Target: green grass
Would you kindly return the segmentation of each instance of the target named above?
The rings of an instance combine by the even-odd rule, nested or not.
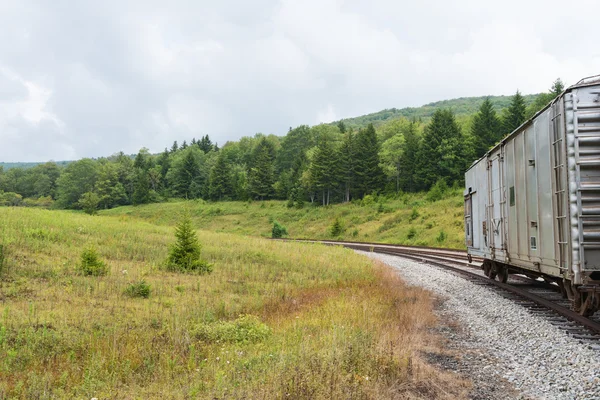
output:
[[[74,212],[0,207],[0,242],[5,250],[4,272],[0,280],[0,398],[30,399],[93,398],[152,398],[171,399],[194,398],[297,398],[310,399],[341,398],[464,398],[467,385],[453,375],[435,370],[420,359],[421,351],[439,351],[430,328],[435,324],[430,296],[423,290],[404,286],[394,272],[349,250],[312,244],[284,243],[226,233],[198,231],[203,256],[215,267],[212,274],[203,276],[168,272],[162,267],[175,234],[170,222],[182,204],[163,204],[161,213],[147,220],[124,215],[94,217]],[[78,273],[82,250],[93,247],[108,269],[105,276],[89,276]],[[140,291],[130,285],[141,282],[151,290],[147,296],[129,296]],[[251,212],[274,211],[278,203],[267,203],[265,207],[250,205]],[[199,222],[206,209],[225,205],[197,205]],[[152,213],[159,209],[140,207],[130,211]],[[217,217],[211,226],[222,224]]]
[[[425,194],[405,194],[399,199],[392,199],[366,205],[358,203],[338,204],[325,207],[316,206],[306,203],[304,209],[288,208],[286,201],[244,202],[226,202],[210,203],[202,201],[180,201],[140,206],[126,206],[100,212],[106,216],[114,216],[132,221],[142,219],[154,224],[171,226],[175,224],[183,209],[189,210],[194,224],[197,228],[218,232],[224,232],[255,236],[270,237],[275,220],[287,228],[290,237],[297,238],[332,239],[338,238],[347,240],[381,242],[399,244],[457,248],[464,248],[463,198],[459,192],[455,192],[450,197],[436,202],[427,202]],[[333,235],[331,228],[337,218],[342,225],[343,231],[338,235]]]

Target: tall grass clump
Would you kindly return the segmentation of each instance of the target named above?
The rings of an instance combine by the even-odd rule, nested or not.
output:
[[[82,252],[79,267],[79,272],[86,276],[103,276],[108,274],[108,268],[105,262],[100,259],[98,253],[94,247],[89,247]]]
[[[128,285],[124,292],[128,296],[134,298],[138,297],[141,298],[149,298],[151,291],[150,287],[144,280],[140,280],[142,281],[131,283]]]
[[[281,238],[288,235],[288,232],[286,227],[282,225],[277,221],[274,221],[272,231],[272,238]]]
[[[4,271],[5,253],[4,245],[2,244],[0,244],[0,278],[1,280]]]
[[[186,214],[177,226],[175,234],[177,241],[170,247],[168,257],[166,263],[166,269],[173,272],[196,272],[201,274],[212,273],[212,265],[201,258],[201,246],[193,229],[190,217]]]

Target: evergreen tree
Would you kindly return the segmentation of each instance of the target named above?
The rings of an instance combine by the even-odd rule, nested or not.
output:
[[[198,143],[199,148],[206,154],[212,150],[213,150],[213,145],[208,135],[204,135]]]
[[[340,179],[339,172],[339,160],[338,153],[331,142],[326,136],[322,136],[318,143],[315,154],[310,166],[310,172],[315,188],[322,193],[322,205],[329,205],[331,193],[338,185]]]
[[[188,146],[186,140],[184,140],[180,148],[181,150],[185,150]]]
[[[202,161],[203,153],[197,148],[189,147],[182,152],[180,159],[178,157],[167,177],[172,183],[173,188],[178,196],[189,199],[199,198],[201,190],[205,182],[205,178],[202,173]]]
[[[553,83],[549,91],[552,96],[552,100],[553,99],[560,95],[564,90],[564,84],[560,78],[557,78]]]
[[[453,113],[449,110],[438,109],[435,112],[430,123],[425,129],[424,135],[420,145],[418,154],[417,177],[419,189],[427,189],[433,185],[438,179],[445,178],[451,182],[462,180],[462,175],[464,168],[468,161],[464,160],[464,150],[462,146],[464,139],[459,126],[456,121]]]
[[[404,150],[401,161],[402,169],[400,180],[400,184],[403,190],[412,192],[417,190],[416,183],[416,175],[418,156],[420,145],[420,137],[417,131],[417,125],[415,121],[411,121],[407,128],[403,133],[404,141]]]
[[[489,149],[493,145],[502,139],[502,130],[500,121],[497,115],[489,98],[486,98],[479,109],[478,113],[474,115],[471,131],[474,141],[476,159],[484,155]]]
[[[526,108],[523,96],[522,96],[518,90],[512,98],[511,103],[506,112],[503,119],[503,126],[504,134],[509,134],[521,125],[525,120],[526,112]]]
[[[134,188],[134,191],[132,197],[132,201],[133,205],[145,204],[150,203],[152,199],[148,174],[148,171],[144,171],[143,169],[138,169],[136,173]]]
[[[179,149],[177,141],[174,141],[170,151],[172,152],[170,153],[174,153],[178,151]]]
[[[347,130],[345,123],[341,120],[340,120],[337,125],[337,126],[339,129],[340,133],[344,134],[345,132],[346,134]]]
[[[213,200],[218,200],[229,199],[233,197],[232,175],[231,167],[227,159],[225,152],[221,151],[214,166],[213,167],[210,174],[210,178],[209,197]]]
[[[340,149],[340,177],[342,182],[344,193],[344,202],[350,202],[352,191],[354,189],[355,181],[355,159],[356,155],[355,142],[355,137],[353,131],[349,130],[344,136]]]
[[[274,168],[275,152],[274,145],[263,136],[259,141],[252,153],[252,157],[248,171],[248,190],[251,197],[262,200],[270,198],[274,195],[275,172]]]
[[[175,231],[176,241],[170,248],[168,257],[166,261],[166,267],[169,271],[180,272],[195,272],[203,274],[212,272],[212,265],[201,259],[201,246],[196,235],[196,233],[193,229],[190,217],[186,214],[177,226]]]
[[[379,146],[376,133],[373,124],[369,124],[367,128],[359,131],[356,138],[356,149],[361,149],[356,154],[355,170],[356,182],[356,187],[360,197],[382,189],[383,187],[383,172],[380,165],[379,150]]]

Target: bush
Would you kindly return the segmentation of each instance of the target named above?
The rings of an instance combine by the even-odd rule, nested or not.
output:
[[[427,194],[427,200],[433,202],[438,201],[443,199],[448,191],[448,187],[444,179],[439,179],[431,188]]]
[[[177,241],[170,247],[168,257],[166,263],[166,269],[175,272],[195,272],[204,274],[212,272],[212,265],[201,259],[201,246],[193,229],[190,218],[186,215],[177,226],[175,234]]]
[[[272,231],[272,238],[281,238],[288,235],[287,228],[279,223],[278,221],[274,221]]]
[[[365,195],[362,200],[361,203],[362,206],[367,206],[375,203],[376,200],[374,196],[372,195]]]
[[[289,208],[293,208],[294,206],[294,201],[293,197],[290,196],[290,197],[286,205],[288,209]]]
[[[108,274],[108,268],[104,262],[100,259],[98,254],[95,248],[91,247],[84,250],[81,255],[81,261],[79,265],[79,269],[82,274],[86,276],[103,276]]]
[[[379,213],[383,213],[385,209],[384,210],[384,206],[383,203],[379,203],[379,205],[377,211]]]
[[[144,298],[149,298],[151,290],[149,285],[143,280],[129,284],[125,290],[124,293],[128,296],[133,298],[137,297]]]
[[[411,212],[411,216],[410,214],[409,221],[411,222],[418,218],[420,215],[416,207],[413,207],[413,208]]]
[[[78,204],[84,211],[86,214],[93,215],[97,214],[97,209],[100,202],[100,197],[96,193],[92,192],[86,192],[79,198]]]
[[[250,315],[243,315],[233,321],[221,321],[214,323],[203,323],[198,325],[192,329],[194,336],[199,340],[207,342],[214,342],[218,341],[225,342],[245,343],[261,341],[268,337],[271,333],[270,328],[261,322],[257,317]]]
[[[412,238],[416,237],[417,233],[416,229],[413,227],[411,227],[408,232],[407,237],[409,239],[414,239]]]
[[[342,223],[339,218],[336,218],[330,228],[330,232],[333,237],[338,236],[342,234],[344,230]]]

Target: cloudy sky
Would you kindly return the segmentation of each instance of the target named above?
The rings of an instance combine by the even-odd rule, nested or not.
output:
[[[132,154],[145,146],[155,153],[177,141],[207,134],[220,144],[259,132],[283,135],[290,126],[326,122],[394,107],[417,106],[442,99],[490,94],[533,93],[547,90],[557,76],[570,85],[583,77],[600,73],[600,53],[598,23],[600,2],[594,0],[569,3],[553,1],[521,1],[485,2],[478,0],[443,1],[353,0],[156,1],[150,0],[62,1],[0,0],[0,161],[40,161],[105,156],[121,150]]]

